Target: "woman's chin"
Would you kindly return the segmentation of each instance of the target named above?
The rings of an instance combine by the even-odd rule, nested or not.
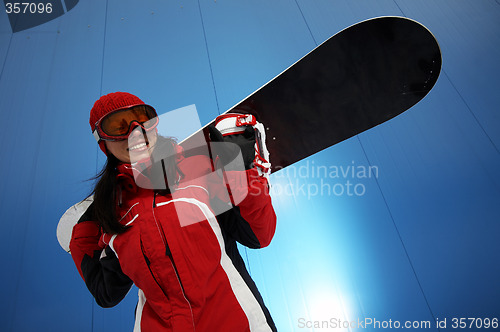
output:
[[[149,160],[151,157],[151,151],[148,149],[146,149],[142,151],[133,151],[129,152],[130,157],[130,161],[131,163],[142,162]]]

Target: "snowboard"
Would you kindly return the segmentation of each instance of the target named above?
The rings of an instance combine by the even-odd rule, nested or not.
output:
[[[389,16],[370,19],[350,26],[331,37],[266,84],[230,109],[225,113],[249,113],[255,115],[258,121],[264,124],[266,141],[273,173],[329,147],[387,121],[407,110],[424,98],[436,83],[441,70],[442,61],[439,45],[430,31],[420,23],[404,17]],[[60,244],[68,253],[72,228],[88,207],[93,198],[89,198],[69,208],[61,218],[57,230],[57,236]],[[180,143],[187,156],[199,154],[210,154],[207,144],[209,134],[207,125]]]
[[[252,113],[266,128],[267,146],[273,173],[313,154],[383,123],[407,110],[425,97],[435,84],[440,73],[442,62],[440,48],[433,34],[422,24],[404,17],[389,16],[370,19],[350,26],[331,37],[225,113]],[[180,144],[186,149],[198,153],[195,147],[209,138],[206,127]]]

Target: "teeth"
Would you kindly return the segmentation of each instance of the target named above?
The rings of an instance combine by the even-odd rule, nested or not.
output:
[[[140,143],[129,148],[129,150],[133,150],[145,147],[146,145],[146,143],[142,142],[144,143]]]

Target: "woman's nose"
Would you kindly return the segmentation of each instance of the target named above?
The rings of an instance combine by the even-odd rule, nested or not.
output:
[[[140,124],[137,122],[135,121],[131,123],[131,130],[132,130],[129,136],[129,137],[133,137],[142,136],[144,133],[144,131]]]

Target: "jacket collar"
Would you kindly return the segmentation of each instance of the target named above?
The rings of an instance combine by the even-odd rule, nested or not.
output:
[[[153,165],[151,159],[148,158],[132,164],[128,163],[119,163],[117,167],[118,174],[116,179],[120,182],[124,181],[126,190],[136,192],[138,187],[148,189],[156,189],[163,190],[168,188],[155,188],[166,184],[162,181],[163,179],[162,172],[158,173],[157,164]],[[175,162],[178,163],[184,159],[184,152],[183,148],[176,144],[174,145],[175,151]],[[159,174],[161,178],[157,178]],[[161,181],[158,183],[151,183],[156,182]]]

